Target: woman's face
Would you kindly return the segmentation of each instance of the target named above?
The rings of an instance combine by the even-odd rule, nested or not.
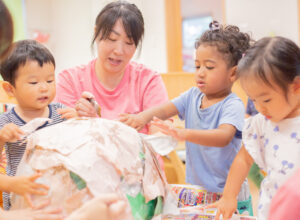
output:
[[[98,55],[98,60],[101,70],[108,73],[117,74],[122,74],[124,71],[126,66],[129,62],[133,56],[136,50],[136,47],[133,40],[128,37],[124,29],[122,21],[118,19],[113,28],[108,38],[98,41],[97,47]]]

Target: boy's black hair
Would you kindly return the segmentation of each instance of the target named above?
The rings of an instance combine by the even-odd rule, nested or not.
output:
[[[141,11],[137,8],[135,4],[132,4],[126,1],[121,0],[113,2],[106,5],[97,16],[95,26],[95,31],[94,36],[92,42],[92,46],[98,36],[100,36],[100,40],[104,40],[108,38],[114,26],[118,19],[121,19],[126,33],[129,38],[132,39],[136,47],[138,46],[143,37],[144,33],[144,20]]]
[[[46,47],[34,40],[22,40],[13,44],[12,49],[9,54],[7,58],[3,60],[0,65],[0,71],[1,75],[5,81],[8,81],[11,85],[15,86],[15,80],[17,77],[17,71],[20,66],[24,66],[27,61],[36,61],[42,67],[44,63],[51,63],[55,66],[55,61],[53,56],[49,50]]]
[[[238,62],[242,57],[246,50],[249,48],[252,41],[249,34],[241,32],[237,26],[230,25],[226,26],[221,25],[216,21],[212,21],[209,26],[210,29],[204,32],[199,39],[196,40],[195,47],[196,49],[201,45],[215,46],[219,52],[225,56],[227,63],[229,67],[236,66]]]
[[[265,37],[258,41],[246,52],[244,57],[241,60],[238,65],[237,72],[238,77],[253,75],[259,78],[268,85],[272,87],[270,80],[271,79],[281,88],[283,92],[287,95],[288,85],[292,83],[296,77],[300,77],[300,48],[292,41],[286,38],[282,37]]]

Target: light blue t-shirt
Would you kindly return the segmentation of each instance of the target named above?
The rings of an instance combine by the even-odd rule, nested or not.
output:
[[[180,119],[185,120],[185,127],[189,129],[205,130],[218,128],[222,124],[232,124],[237,130],[235,136],[227,146],[223,147],[208,147],[190,142],[186,142],[186,182],[192,184],[201,186],[211,192],[223,192],[228,172],[233,161],[241,146],[241,132],[243,127],[245,110],[243,103],[237,95],[233,93],[230,94],[221,101],[205,109],[200,109],[201,103],[204,95],[198,88],[194,87],[172,100],[178,110]]]

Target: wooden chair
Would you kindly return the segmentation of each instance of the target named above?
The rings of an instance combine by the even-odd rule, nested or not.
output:
[[[174,150],[166,156],[163,157],[164,165],[165,172],[167,180],[169,184],[185,184],[185,166],[179,157],[176,151],[177,150]]]

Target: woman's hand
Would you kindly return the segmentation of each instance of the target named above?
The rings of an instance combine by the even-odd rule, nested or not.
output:
[[[77,111],[73,108],[59,108],[61,109],[57,109],[58,114],[62,115],[61,116],[61,118],[68,119],[78,117]]]
[[[158,127],[159,131],[167,135],[174,137],[176,140],[181,141],[185,141],[186,139],[186,129],[182,129],[174,127],[174,125],[169,122],[164,121],[159,119],[160,118],[154,117],[152,121],[151,120],[151,125]]]
[[[91,93],[87,92],[83,92],[81,97],[77,102],[75,108],[77,112],[78,116],[83,117],[98,117],[97,110],[94,104],[88,100],[94,99],[94,97]]]
[[[123,213],[126,207],[126,203],[122,200],[115,194],[106,194],[99,196],[87,202],[81,207],[77,210],[72,213],[66,220],[97,220],[99,219],[104,220],[112,220],[117,219],[122,216]]]
[[[143,117],[142,117],[138,114],[128,114],[124,113],[119,115],[119,121],[139,131],[146,125],[146,123]]]
[[[18,176],[10,177],[9,186],[8,185],[8,190],[24,197],[25,201],[31,206],[29,207],[34,207],[34,206],[31,200],[31,194],[36,195],[47,195],[48,193],[49,187],[45,185],[41,184],[35,182],[35,180],[42,176],[41,175],[40,173],[29,176]]]
[[[215,220],[219,220],[221,215],[222,215],[222,220],[230,220],[232,216],[235,212],[237,209],[237,200],[234,198],[225,198],[223,197],[218,201],[205,207],[206,208],[217,208],[217,212],[216,215]]]

